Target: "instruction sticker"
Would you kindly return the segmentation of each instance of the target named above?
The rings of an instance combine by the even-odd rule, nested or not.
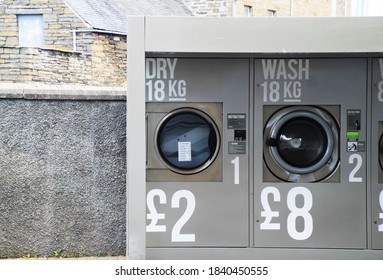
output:
[[[191,161],[191,142],[178,142],[178,161],[182,162]]]
[[[227,114],[227,123],[228,129],[246,129],[246,114]]]
[[[358,150],[358,142],[354,141],[348,141],[347,144],[347,151],[350,152],[357,152]]]
[[[242,141],[229,141],[228,149],[228,153],[231,154],[246,154],[246,142]]]

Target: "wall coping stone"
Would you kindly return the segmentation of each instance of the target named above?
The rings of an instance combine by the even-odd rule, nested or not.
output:
[[[124,87],[110,87],[90,86],[71,84],[50,85],[37,83],[0,83],[0,99],[18,99],[41,100],[126,100],[127,89]]]

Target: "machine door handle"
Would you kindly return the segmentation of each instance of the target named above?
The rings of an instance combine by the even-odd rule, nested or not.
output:
[[[274,147],[278,145],[278,140],[275,138],[270,138],[268,139],[267,140],[267,145]]]

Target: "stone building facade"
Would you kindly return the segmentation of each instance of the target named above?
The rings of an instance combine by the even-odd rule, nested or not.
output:
[[[2,0],[0,4],[0,82],[38,82],[48,84],[67,83],[94,86],[110,86],[119,87],[126,86],[126,33],[110,30],[106,32],[95,29],[85,23],[65,1],[57,0]],[[31,47],[22,45],[20,41],[20,17],[29,15],[40,15],[43,19],[43,44]]]
[[[268,17],[272,16],[285,17],[293,16],[297,17],[304,16],[349,16],[351,11],[351,0],[269,0],[265,1],[259,0],[184,0],[184,2],[192,11],[195,16],[210,16],[214,17],[231,16],[247,16]]]
[[[212,1],[204,0],[183,0],[183,1],[187,7],[191,10],[194,16],[201,16],[218,17],[222,17],[230,15],[232,8],[232,6],[228,0],[216,0]]]

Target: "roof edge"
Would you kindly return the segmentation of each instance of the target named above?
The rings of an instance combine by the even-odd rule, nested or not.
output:
[[[288,18],[213,18],[191,17],[145,17],[145,52],[208,53],[271,53],[275,54],[302,53],[378,53],[383,52],[383,17],[322,17]]]
[[[66,5],[72,12],[74,14],[85,24],[87,28],[94,28],[91,24],[86,21],[82,16],[81,18],[81,15],[77,13],[73,7],[65,0],[64,1],[64,2]]]

